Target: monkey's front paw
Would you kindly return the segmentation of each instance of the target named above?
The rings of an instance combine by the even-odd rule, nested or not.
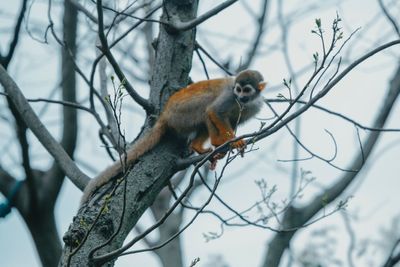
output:
[[[245,141],[242,139],[232,143],[231,146],[232,148],[236,148],[238,150],[238,154],[239,152],[242,158],[244,155],[244,151],[246,147],[246,141]]]
[[[215,159],[213,159],[209,162],[211,162],[209,169],[212,171],[214,171],[216,168],[217,164],[217,160]]]
[[[210,160],[211,164],[210,165],[210,170],[215,170],[218,160],[222,159],[226,154],[227,153],[223,153],[219,152],[220,153],[216,153]]]
[[[218,160],[224,158],[224,157],[226,154],[227,153],[218,152],[220,153],[216,153],[213,157],[213,160]]]
[[[231,142],[231,147],[234,148],[239,149],[237,150],[242,150],[246,147],[246,143],[243,139],[239,139],[241,140],[236,141],[232,143]]]

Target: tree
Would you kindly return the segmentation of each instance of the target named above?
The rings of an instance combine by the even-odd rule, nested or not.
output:
[[[365,165],[381,133],[398,129],[384,129],[384,125],[396,100],[399,88],[399,71],[394,75],[383,105],[372,127],[366,127],[348,117],[317,104],[345,77],[366,60],[399,43],[398,39],[374,46],[357,59],[342,63],[341,52],[353,35],[344,38],[339,15],[333,19],[331,41],[327,41],[329,34],[320,19],[316,19],[313,31],[322,44],[321,51],[314,53],[312,65],[306,68],[308,77],[305,81],[301,73],[295,71],[289,58],[287,36],[293,14],[285,21],[280,1],[277,20],[282,30],[282,48],[291,79],[284,79],[284,89],[277,99],[268,99],[266,103],[270,109],[274,119],[262,123],[257,131],[241,136],[249,142],[249,153],[259,143],[286,129],[295,141],[295,149],[291,187],[288,200],[284,205],[276,205],[272,198],[277,189],[259,179],[257,185],[262,193],[262,200],[242,212],[230,206],[216,192],[225,171],[238,156],[230,153],[213,182],[199,170],[212,155],[194,156],[187,151],[186,141],[171,136],[145,155],[112,184],[102,187],[89,204],[81,208],[63,239],[65,244],[60,265],[64,266],[109,265],[139,241],[145,242],[149,248],[132,250],[129,254],[155,250],[164,266],[184,266],[179,236],[201,214],[210,214],[221,221],[221,226],[249,226],[276,233],[270,241],[263,266],[278,266],[282,261],[282,255],[289,247],[295,234],[308,225],[327,216],[314,217],[339,196],[355,179]],[[133,101],[146,112],[146,119],[139,136],[153,125],[165,102],[172,93],[188,84],[194,52],[200,57],[207,78],[209,65],[201,56],[207,57],[229,74],[251,66],[259,51],[264,33],[269,1],[261,1],[259,14],[253,14],[257,19],[257,30],[242,63],[235,65],[237,59],[221,64],[197,40],[195,28],[223,10],[228,10],[236,1],[225,1],[197,16],[198,1],[164,1],[161,5],[149,1],[134,1],[123,8],[101,1],[85,5],[73,0],[64,2],[63,39],[59,34],[54,20],[52,2],[48,3],[48,26],[43,39],[47,42],[50,34],[62,49],[62,100],[34,99],[29,100],[61,104],[63,108],[63,133],[60,146],[41,123],[7,70],[14,53],[27,4],[24,0],[15,28],[9,52],[1,58],[0,81],[16,126],[25,180],[23,184],[4,168],[0,168],[0,190],[22,215],[34,239],[43,266],[56,266],[62,253],[54,220],[54,206],[65,175],[82,191],[89,179],[71,159],[76,148],[77,128],[77,111],[88,112],[98,124],[100,137],[108,154],[115,160],[120,160],[128,145],[121,122],[123,101]],[[345,169],[335,164],[337,147],[334,135],[328,132],[335,145],[335,156],[331,158],[321,156],[302,143],[299,129],[301,116],[313,108],[323,111],[351,122],[356,127],[360,149],[354,161]],[[300,148],[311,156],[342,171],[342,178],[317,194],[309,203],[299,206],[298,197],[310,182],[308,171],[298,172],[298,155]],[[90,59],[90,72],[85,71],[76,46],[78,10],[86,18],[86,25],[96,36],[97,56]],[[54,159],[54,163],[48,170],[32,168],[27,132],[29,128]],[[127,74],[133,67],[120,55],[126,55],[129,60],[143,64],[150,74],[150,91],[148,100],[132,81],[140,82],[140,71],[136,68],[134,78]],[[122,45],[122,40],[130,45],[142,37],[148,53],[145,60]],[[77,74],[83,80],[88,100],[82,105],[75,96]],[[212,199],[218,200],[231,214],[229,218],[206,208]],[[201,205],[192,205],[190,199],[198,188],[205,188],[210,191]],[[156,222],[145,230],[138,226],[138,221],[149,208]],[[269,210],[261,212],[258,218],[248,218],[248,213],[264,206]],[[155,230],[159,231],[159,242],[150,241],[146,235]],[[107,79],[106,64],[111,66],[116,77]],[[189,221],[184,223],[183,211],[195,211]],[[347,203],[345,198],[328,214],[344,208]],[[154,22],[160,26],[157,38],[152,40]],[[369,130],[363,143],[358,129]],[[220,233],[208,233],[205,238],[211,240],[219,237]],[[126,238],[135,226],[138,233],[134,238]],[[111,80],[115,92],[110,94],[106,89]],[[386,18],[391,18],[384,4],[380,2]],[[274,103],[286,103],[286,108],[279,110]],[[159,10],[162,14],[160,19],[154,19],[153,14]],[[187,178],[180,172],[188,169],[193,163],[195,168],[187,170]],[[398,255],[391,255],[389,262],[396,262]],[[227,144],[213,152],[229,149]],[[185,188],[180,192],[174,190],[178,185]],[[96,73],[100,73],[100,82],[95,81]],[[292,122],[296,123],[294,132],[290,129]],[[129,18],[137,21],[124,24]],[[397,24],[391,19],[394,30]],[[278,223],[271,223],[274,218]]]

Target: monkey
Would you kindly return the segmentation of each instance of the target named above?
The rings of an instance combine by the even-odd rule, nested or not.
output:
[[[257,114],[262,107],[263,99],[260,94],[267,84],[260,72],[253,70],[244,70],[234,76],[197,82],[189,85],[173,94],[169,99],[154,126],[127,151],[125,161],[127,166],[131,165],[141,156],[158,144],[167,131],[184,138],[193,138],[190,145],[191,149],[199,154],[211,153],[212,148],[203,148],[204,143],[210,138],[211,146],[217,147],[234,138],[237,124],[241,124]],[[96,190],[122,172],[121,162],[117,161],[89,182],[84,191],[81,201],[82,206]],[[238,140],[230,144],[232,148],[242,150],[246,145],[245,140]],[[218,159],[224,156],[219,155]]]

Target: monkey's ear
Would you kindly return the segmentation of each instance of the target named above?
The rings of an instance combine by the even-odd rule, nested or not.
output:
[[[267,82],[260,82],[258,85],[258,87],[259,91],[260,91],[264,90],[267,84]]]

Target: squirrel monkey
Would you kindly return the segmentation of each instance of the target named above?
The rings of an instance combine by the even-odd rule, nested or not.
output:
[[[217,147],[236,137],[234,131],[237,125],[246,121],[257,113],[262,106],[263,102],[260,92],[265,88],[266,84],[263,80],[263,76],[257,71],[251,70],[245,70],[232,77],[201,81],[191,84],[175,93],[168,100],[163,111],[154,126],[127,151],[126,162],[128,166],[156,145],[168,130],[182,137],[194,137],[190,145],[193,150],[200,154],[211,152],[212,148],[204,148],[203,145],[209,137],[213,146]],[[84,191],[81,204],[87,201],[93,192],[119,174],[122,170],[121,161],[117,161],[90,181]],[[246,145],[245,141],[239,140],[232,143],[231,148],[243,149]]]

